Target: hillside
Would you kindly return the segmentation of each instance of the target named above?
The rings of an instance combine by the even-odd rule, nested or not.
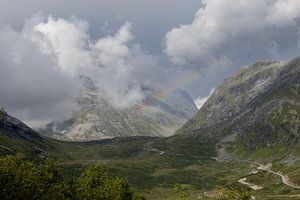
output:
[[[41,136],[22,122],[15,118],[10,116],[4,111],[0,111],[0,154],[3,155],[9,154],[13,154],[17,152],[22,152],[26,154],[31,157],[39,156],[43,157],[48,155],[46,151],[54,150],[53,144],[49,141]]]

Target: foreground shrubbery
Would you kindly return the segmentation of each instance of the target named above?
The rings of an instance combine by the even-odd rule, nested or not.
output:
[[[132,186],[124,179],[111,177],[104,170],[101,166],[92,166],[87,168],[80,177],[75,178],[70,183],[66,183],[63,179],[61,168],[57,166],[54,162],[48,161],[41,165],[37,165],[32,162],[26,160],[22,155],[19,154],[15,156],[8,156],[0,158],[0,199],[25,200],[29,199],[32,200],[38,199],[49,200],[77,199],[94,200],[143,200],[145,198],[133,190]]]

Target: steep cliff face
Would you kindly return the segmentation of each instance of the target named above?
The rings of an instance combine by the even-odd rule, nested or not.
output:
[[[63,122],[55,122],[48,124],[45,129],[40,130],[41,133],[50,137],[65,140],[74,140],[83,141],[117,137],[138,136],[168,136],[174,133],[176,129],[186,122],[197,110],[196,106],[190,96],[185,92],[181,90],[176,90],[169,95],[168,97],[161,100],[155,96],[155,91],[149,91],[144,101],[137,105],[126,109],[119,109],[112,106],[107,99],[101,97],[101,93],[92,80],[88,77],[82,76],[81,78],[83,87],[81,95],[77,100],[78,110],[71,119]]]
[[[299,113],[299,91],[300,59],[298,58],[286,63],[280,62],[257,62],[251,66],[242,68],[234,75],[223,82],[221,86],[217,88],[208,100],[192,119],[191,119],[177,132],[183,134],[208,132],[216,137],[221,137],[225,134],[229,134],[238,133],[238,137],[244,146],[249,149],[254,149],[266,146],[282,144],[290,146],[298,142],[300,118]]]

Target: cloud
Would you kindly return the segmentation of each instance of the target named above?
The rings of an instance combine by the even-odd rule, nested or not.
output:
[[[123,66],[126,61],[124,60],[130,56],[130,50],[128,46],[127,47],[127,43],[133,39],[134,37],[131,32],[132,27],[131,23],[127,22],[119,29],[119,30],[114,36],[110,36],[98,39],[93,47],[93,50],[95,50],[98,58],[98,61],[104,66]]]
[[[125,108],[140,102],[144,96],[142,87],[157,84],[157,74],[163,73],[160,67],[160,58],[143,52],[139,44],[133,42],[134,36],[132,32],[132,26],[130,22],[125,22],[115,34],[102,37],[93,40],[87,31],[89,26],[86,21],[73,17],[69,19],[56,18],[52,16],[47,17],[38,14],[27,20],[21,32],[16,31],[9,27],[3,27],[0,31],[0,60],[2,64],[0,68],[0,103],[12,113],[33,125],[39,125],[45,122],[70,116],[74,110],[73,103],[80,91],[79,76],[84,75],[91,77],[100,88],[101,95],[118,108]]]
[[[187,3],[181,0],[168,0],[160,1],[138,0],[127,0],[123,1],[117,0],[95,0],[91,1],[81,0],[42,0],[28,0],[24,1],[16,0],[2,0],[0,3],[0,23],[10,24],[13,27],[19,30],[23,27],[23,20],[30,17],[34,12],[43,11],[46,15],[51,14],[57,17],[67,19],[70,15],[74,15],[80,19],[84,19],[89,22],[89,33],[93,38],[113,33],[127,20],[134,24],[134,30],[135,40],[144,47],[142,48],[155,53],[161,50],[161,40],[168,29],[182,23],[187,23],[193,18],[193,14],[202,3],[198,0],[191,0]],[[109,26],[103,29],[106,22]],[[156,14],[152,14],[154,10]]]
[[[46,47],[46,52],[49,52],[55,56],[62,71],[70,74],[74,76],[83,75],[87,75],[92,77],[100,87],[105,94],[104,95],[109,97],[114,105],[120,107],[125,107],[135,103],[142,98],[142,94],[139,90],[139,85],[131,85],[129,82],[130,78],[129,78],[132,68],[130,64],[131,54],[131,49],[127,45],[134,37],[131,32],[131,23],[127,22],[118,30],[116,34],[107,36],[94,40],[92,40],[88,34],[88,22],[74,18],[70,20],[60,19],[55,19],[50,16],[46,22],[34,26],[33,29],[36,33],[40,34],[40,38],[39,42],[42,47]]]
[[[87,34],[88,28],[88,23],[82,20],[74,18],[68,21],[60,18],[56,19],[51,16],[44,22],[32,26],[31,39],[39,44],[43,53],[50,55],[57,60],[58,65],[63,72],[69,73],[72,75],[76,75],[77,72],[93,65],[93,60],[90,54],[89,47],[89,35]]]
[[[203,66],[209,65],[213,61],[226,58],[226,59],[236,62],[260,58],[277,58],[278,55],[283,56],[298,49],[297,42],[299,38],[300,12],[300,2],[296,0],[276,0],[272,1],[266,0],[226,0],[222,1],[218,0],[202,0],[203,6],[196,13],[193,22],[190,24],[182,25],[169,31],[165,36],[165,51],[172,62],[179,64],[199,65],[199,62]]]
[[[2,27],[0,30],[0,72],[0,104],[5,108],[17,116],[24,120],[32,119],[32,125],[36,125],[45,120],[49,120],[55,118],[59,119],[62,118],[67,117],[72,109],[72,104],[70,104],[70,98],[77,95],[77,85],[73,78],[66,75],[57,70],[57,65],[55,61],[53,61],[52,57],[44,54],[39,51],[39,45],[27,38],[25,32],[17,32],[8,27]]]
[[[268,11],[267,17],[266,18],[266,22],[273,25],[278,27],[282,27],[290,25],[297,25],[297,21],[300,15],[300,5],[299,1],[295,0],[278,0],[273,5]]]
[[[199,98],[195,99],[195,103],[198,109],[200,109],[208,99],[213,93],[215,89],[216,88],[212,88],[210,91],[208,96],[202,97],[197,97]]]

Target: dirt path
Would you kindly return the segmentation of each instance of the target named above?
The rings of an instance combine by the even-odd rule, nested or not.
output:
[[[282,172],[276,172],[271,169],[272,167],[272,163],[269,163],[265,165],[263,165],[259,163],[254,162],[244,161],[232,156],[231,154],[226,151],[227,146],[228,142],[233,142],[237,134],[233,134],[226,137],[221,141],[217,144],[216,149],[217,147],[217,157],[211,157],[211,159],[213,159],[217,161],[218,162],[229,162],[227,161],[246,163],[250,165],[255,165],[257,166],[257,170],[265,171],[269,173],[271,173],[280,177],[283,184],[296,189],[300,189],[300,186],[295,184],[291,183],[288,176],[283,174]],[[238,180],[238,182],[247,186],[253,189],[253,190],[257,190],[262,189],[262,187],[246,181],[248,179],[244,178],[242,178]],[[152,148],[154,149],[146,149],[149,151],[157,152],[159,156],[160,155],[163,155],[167,152],[158,149]],[[195,158],[204,158],[201,156],[193,156],[189,155],[188,157]],[[177,156],[181,157],[185,157],[188,155],[178,154],[174,154]]]
[[[291,183],[288,176],[283,174],[282,172],[276,172],[271,169],[272,167],[272,163],[269,163],[265,165],[260,164],[260,163],[245,161],[240,159],[226,151],[228,144],[229,143],[234,141],[237,135],[238,134],[232,134],[222,139],[216,146],[217,153],[217,157],[214,159],[218,162],[237,162],[246,163],[250,165],[254,165],[258,166],[257,169],[271,173],[280,177],[283,184],[296,189],[300,189],[300,186],[295,184]],[[243,179],[239,179],[241,180],[237,181],[253,189],[252,187],[257,188],[256,185],[246,182],[245,181],[247,180]],[[260,188],[260,186],[257,187]]]
[[[205,156],[190,155],[180,154],[178,153],[174,154],[174,153],[172,154],[165,151],[164,151],[154,148],[150,149],[145,149],[144,151],[152,152],[156,152],[158,156],[159,155],[166,155],[170,156],[185,157],[191,158],[196,159],[194,158],[203,159],[210,159],[215,160],[218,158],[214,157],[209,157],[209,158]]]
[[[250,188],[254,190],[258,190],[263,189],[263,187],[258,185],[252,184],[254,183],[247,182],[247,178],[242,178],[238,180],[238,182],[244,185],[245,185]]]
[[[165,151],[160,150],[153,148],[152,149],[148,149],[145,151],[151,151],[149,152],[153,151],[151,152],[157,152],[159,156],[160,155],[166,154],[165,153]]]
[[[300,186],[297,185],[292,183],[289,181],[289,177],[281,172],[276,172],[271,169],[272,167],[272,163],[267,163],[269,164],[263,165],[258,163],[254,163],[245,161],[246,163],[259,166],[257,167],[257,171],[258,170],[264,171],[278,176],[281,178],[281,182],[286,185],[295,189],[300,189]],[[252,184],[254,183],[247,182],[247,178],[244,177],[244,178],[239,179],[238,182],[254,190],[258,190],[263,189],[263,187],[258,185]],[[300,197],[300,194],[296,194],[298,195],[268,195],[271,197],[294,197],[292,198]],[[257,173],[254,173],[251,172],[247,175],[255,174]],[[238,162],[242,162],[244,161],[240,161]]]

